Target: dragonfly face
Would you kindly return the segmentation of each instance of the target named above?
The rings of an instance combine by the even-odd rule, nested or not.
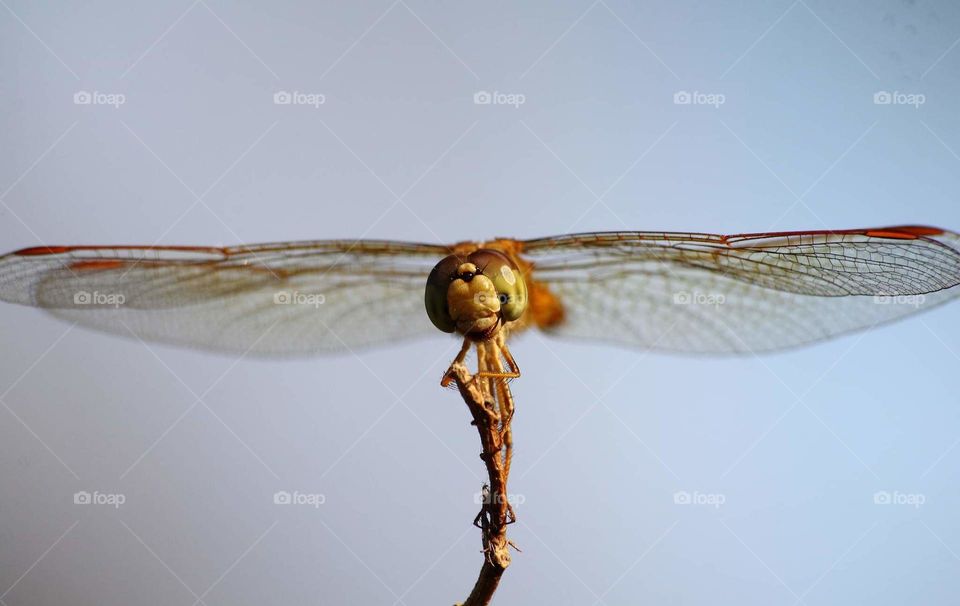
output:
[[[477,340],[489,339],[503,323],[511,322],[520,318],[526,308],[527,300],[527,288],[523,277],[514,263],[505,254],[491,249],[479,249],[465,256],[449,255],[435,266],[428,277],[425,292],[425,306],[431,322],[440,330],[449,333],[454,331]]]

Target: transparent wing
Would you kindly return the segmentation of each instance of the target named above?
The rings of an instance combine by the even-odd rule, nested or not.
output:
[[[562,320],[546,331],[557,335],[607,341],[657,350],[696,353],[738,353],[788,348],[888,322],[944,302],[960,295],[960,237],[954,233],[927,227],[907,226],[891,228],[733,235],[633,232],[584,234],[523,241],[523,254],[534,263],[533,276],[558,296],[565,312]]]
[[[423,292],[426,277],[435,263],[449,252],[444,246],[378,241],[317,241],[224,248],[178,247],[41,247],[26,249],[0,257],[0,300],[43,308],[55,315],[100,330],[157,341],[231,352],[261,354],[304,354],[349,348],[435,332],[424,313]]]

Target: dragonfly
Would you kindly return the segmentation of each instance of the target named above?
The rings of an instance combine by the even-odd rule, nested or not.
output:
[[[513,378],[520,374],[507,345],[508,336],[534,329],[555,336],[608,342],[646,350],[700,354],[741,354],[793,348],[898,319],[946,302],[960,294],[960,234],[933,227],[900,226],[879,228],[756,233],[729,235],[669,232],[596,232],[530,239],[497,238],[488,241],[432,244],[377,240],[327,240],[220,247],[188,246],[37,246],[0,256],[0,300],[40,308],[59,318],[90,328],[151,341],[254,356],[299,356],[356,349],[430,334],[438,329],[464,338],[459,361],[475,346],[489,377]]]
[[[508,337],[531,329],[562,337],[608,342],[646,350],[701,354],[741,354],[793,348],[902,318],[960,296],[960,234],[928,226],[898,226],[885,228],[780,232],[728,235],[668,232],[598,232],[522,240],[507,238],[444,245],[375,240],[327,240],[226,247],[180,246],[37,246],[0,256],[0,300],[39,308],[75,324],[139,339],[243,355],[298,356],[357,349],[443,331],[461,336],[464,343],[440,384],[450,385],[454,367],[475,349],[480,388],[499,413],[504,469],[509,473],[512,445],[510,423],[515,405],[508,383],[521,372],[507,345]]]

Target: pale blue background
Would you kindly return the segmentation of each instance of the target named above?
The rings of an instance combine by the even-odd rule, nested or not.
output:
[[[39,244],[126,243],[209,244],[358,236],[433,241],[618,229],[731,232],[925,223],[960,229],[959,5],[948,1],[888,1],[440,3],[415,0],[355,3],[179,1],[49,3],[3,0],[0,7],[0,242],[5,250]],[[0,598],[3,604],[91,605],[290,604],[448,604],[467,595],[480,564],[478,532],[470,526],[482,477],[476,436],[461,400],[436,385],[457,344],[442,336],[360,354],[296,362],[243,361],[72,330],[34,310],[4,306],[0,312],[0,395]],[[512,491],[524,499],[510,535],[521,548],[500,589],[499,604],[950,604],[960,590],[960,307],[953,306],[859,336],[767,358],[687,359],[525,336],[512,347],[525,375],[513,384],[518,403]],[[271,494],[282,489],[325,494],[321,508],[275,506]],[[124,493],[121,509],[72,504],[76,490]],[[325,94],[321,108],[273,105],[277,90]],[[720,108],[673,104],[679,90],[725,94]],[[873,104],[879,90],[925,94],[920,108]],[[522,107],[474,105],[478,90],[524,94]],[[79,90],[125,94],[121,108],[72,103]],[[722,507],[674,505],[678,490],[724,495]],[[873,504],[881,490],[924,495],[922,507]]]

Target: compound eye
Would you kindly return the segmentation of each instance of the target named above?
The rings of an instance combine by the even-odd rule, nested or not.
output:
[[[456,324],[449,312],[447,297],[448,288],[457,274],[457,269],[462,262],[457,256],[450,255],[439,262],[430,273],[427,280],[425,290],[425,306],[429,318],[434,325],[443,332],[451,333],[455,331]]]
[[[526,309],[527,291],[522,275],[506,255],[497,251],[488,249],[481,249],[468,256],[467,260],[475,265],[480,273],[492,281],[501,305],[501,315],[505,321],[513,321],[518,319]]]

